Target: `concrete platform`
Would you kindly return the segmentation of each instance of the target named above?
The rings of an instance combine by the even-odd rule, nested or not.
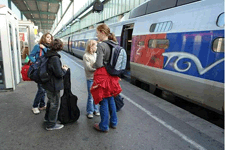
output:
[[[78,122],[66,125],[63,129],[55,131],[46,131],[43,121],[45,112],[44,110],[38,115],[34,115],[31,110],[34,97],[38,86],[33,82],[22,82],[17,86],[15,91],[7,92],[0,92],[0,118],[1,122],[0,129],[0,150],[12,150],[16,149],[27,150],[76,150],[100,150],[104,149],[109,150],[166,150],[192,150],[196,149],[209,150],[224,150],[224,130],[200,118],[193,115],[188,112],[173,105],[125,81],[121,81],[121,85],[123,89],[122,95],[125,99],[125,105],[120,112],[117,113],[118,117],[118,125],[117,129],[112,129],[107,133],[101,133],[93,129],[94,122],[100,122],[100,117],[95,116],[93,119],[87,119],[86,112],[87,90],[82,61],[66,53],[61,52],[62,60],[63,64],[67,64],[71,69],[72,93],[78,96],[78,106],[82,112]]]

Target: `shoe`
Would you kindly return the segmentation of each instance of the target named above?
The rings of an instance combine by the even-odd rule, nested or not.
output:
[[[110,128],[115,129],[116,129],[116,126],[114,126],[110,125]]]
[[[94,112],[95,117],[96,116],[100,116],[100,113],[98,112]]]
[[[39,114],[40,112],[38,108],[32,108],[33,113],[35,114]]]
[[[42,106],[44,107],[39,108],[39,110],[46,110],[46,106]]]
[[[93,114],[88,114],[87,117],[88,119],[92,119],[93,118]]]
[[[108,130],[106,130],[104,131],[99,128],[99,124],[97,123],[95,123],[94,126],[94,128],[98,131],[107,133],[105,132],[108,132]]]
[[[64,127],[64,125],[60,124],[55,124],[55,126],[50,128],[46,127],[46,130],[50,131],[60,129]]]

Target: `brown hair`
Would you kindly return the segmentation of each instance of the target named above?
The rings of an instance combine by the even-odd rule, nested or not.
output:
[[[46,34],[42,35],[41,40],[40,38],[39,44],[46,44],[47,42],[46,43],[46,38],[48,34],[51,36],[51,41],[53,41],[53,37],[48,31]]]
[[[97,41],[93,40],[89,40],[87,43],[86,50],[84,51],[90,53],[91,46],[92,47],[95,43],[96,42],[97,44]]]
[[[113,40],[113,41],[117,42],[117,40],[115,36],[115,34],[110,32],[110,28],[104,23],[99,25],[98,24],[97,30],[101,32],[103,32],[107,35],[109,40]]]
[[[62,50],[63,44],[61,40],[59,39],[55,39],[51,44],[51,50],[55,51],[59,51]]]

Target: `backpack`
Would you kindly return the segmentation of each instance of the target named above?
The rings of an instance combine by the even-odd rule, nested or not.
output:
[[[109,41],[103,41],[106,43],[110,46],[111,50],[109,61],[105,66],[108,73],[113,76],[119,76],[124,73],[124,72],[126,68],[127,59],[127,55],[125,49],[119,45],[117,44],[115,44]]]
[[[28,72],[28,76],[31,80],[41,84],[48,82],[50,79],[50,75],[48,73],[47,66],[48,62],[48,58],[43,55],[36,58],[36,62],[32,64],[29,68]],[[42,54],[42,50],[40,48],[40,55]]]

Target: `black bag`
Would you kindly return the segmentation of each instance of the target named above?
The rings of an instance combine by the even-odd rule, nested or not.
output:
[[[114,98],[116,106],[116,110],[117,112],[121,110],[120,109],[124,106],[124,101],[123,100],[124,98],[119,95],[118,95],[115,97]]]
[[[36,60],[36,62],[32,64],[29,68],[28,72],[27,73],[28,76],[31,80],[37,82],[35,83],[40,83],[42,84],[48,82],[50,79],[50,75],[48,73],[47,67],[48,63],[48,59],[50,58],[45,57],[45,55],[42,55],[41,57],[42,51],[42,49],[40,49],[40,55]],[[43,51],[44,53],[45,54],[45,51]]]
[[[72,94],[71,89],[70,69],[68,69],[64,77],[64,92],[62,97],[61,98],[61,102],[59,111],[58,116],[58,120],[63,124],[70,123],[74,122],[78,120],[80,115],[80,111],[77,105],[77,100],[78,100],[77,96]]]

